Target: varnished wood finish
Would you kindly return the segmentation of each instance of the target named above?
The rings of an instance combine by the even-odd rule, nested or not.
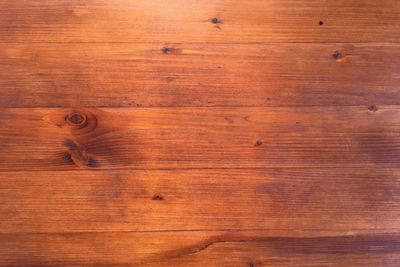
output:
[[[326,1],[253,0],[249,1],[171,0],[82,0],[14,1],[0,0],[0,265],[71,266],[250,266],[400,266],[400,2],[396,0],[348,0]]]
[[[318,105],[322,106],[363,105],[369,106],[378,103],[382,105],[400,104],[398,86],[400,79],[398,68],[400,44],[352,44],[286,43],[282,44],[270,43],[240,43],[236,44],[201,42],[192,42],[171,44],[134,42],[124,43],[87,43],[79,44],[66,42],[58,43],[4,43],[0,41],[0,64],[2,68],[0,75],[0,85],[3,93],[0,102],[2,107],[94,107],[139,107],[256,106],[301,106]]]
[[[4,184],[0,189],[2,200],[0,204],[0,214],[4,219],[0,223],[0,233],[28,232],[41,233],[104,231],[146,231],[236,229],[275,229],[304,230],[323,229],[349,231],[364,229],[399,230],[400,202],[400,182],[398,178],[400,170],[375,168],[335,168],[323,170],[296,168],[262,169],[170,170],[156,171],[152,170],[134,171],[130,170],[80,171],[1,172],[0,177]]]
[[[378,166],[397,167],[400,161],[399,147],[400,113],[398,106],[376,106],[372,108],[351,106],[353,107],[295,107],[257,108],[129,108],[95,109],[60,109],[34,108],[2,109],[0,113],[0,122],[2,126],[0,137],[3,147],[0,153],[0,170],[52,170],[91,169],[119,169],[123,168],[140,169],[232,168],[295,167],[355,167]],[[74,115],[83,119],[75,123],[69,119]]]
[[[80,233],[34,234],[30,233],[18,234],[0,234],[0,255],[4,264],[16,263],[20,265],[28,264],[45,265],[97,265],[171,266],[286,266],[396,266],[400,259],[399,251],[400,247],[399,241],[400,236],[399,232],[385,233],[377,231],[340,233],[332,231],[328,232],[315,230],[302,232],[283,230],[261,231],[202,231],[180,232],[132,232]]]

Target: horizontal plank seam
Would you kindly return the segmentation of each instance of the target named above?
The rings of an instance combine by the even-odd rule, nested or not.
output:
[[[88,105],[88,106],[83,105],[75,106],[52,105],[48,106],[6,106],[2,107],[0,104],[0,109],[61,109],[76,108],[74,109],[83,108],[111,109],[134,109],[138,110],[143,109],[173,109],[196,108],[206,109],[221,108],[300,108],[323,107],[329,108],[336,107],[345,107],[364,108],[370,105],[375,105],[379,107],[400,107],[400,102],[396,104],[387,103],[381,104],[374,102],[370,102],[372,103],[361,105],[363,104],[351,105],[330,104],[310,105],[266,105],[262,106],[256,105],[252,106],[238,105],[218,105],[208,106],[204,105],[196,106],[197,105],[189,106],[165,106],[161,105],[157,106],[145,106],[135,107],[127,105],[128,106],[92,106]]]
[[[294,41],[286,41],[264,42],[214,42],[210,41],[196,42],[188,42],[184,41],[179,44],[208,44],[212,45],[219,44],[228,45],[226,44],[239,45],[252,45],[259,44],[257,45],[270,44],[314,44],[318,45],[319,44],[335,44],[339,45],[344,44],[363,44],[386,45],[400,45],[400,41],[375,42],[373,41],[337,41],[339,42],[333,41],[311,41],[307,42],[301,41],[302,42]],[[1,41],[0,44],[28,44],[26,43],[33,44],[135,44],[139,43],[144,44],[161,44],[158,42],[151,42],[141,41],[136,41],[116,42],[111,41],[99,42],[90,41],[86,42],[82,41],[75,41],[77,42],[71,41],[60,42],[48,41],[27,41],[23,42],[7,41]]]
[[[106,171],[176,171],[199,170],[275,170],[283,169],[296,170],[294,169],[303,170],[320,170],[322,167],[302,167],[296,166],[292,167],[286,166],[284,167],[249,167],[233,168],[229,167],[225,168],[221,167],[201,167],[197,168],[193,167],[183,168],[136,168],[132,167],[122,168],[109,168],[87,169],[50,169],[52,168],[44,169],[40,169],[36,168],[30,169],[27,168],[23,169],[0,170],[0,173],[8,173],[31,172],[65,172],[84,171],[88,172],[97,171],[101,172]],[[364,166],[356,165],[354,166],[324,166],[323,169],[362,169],[375,168],[372,166]],[[390,170],[400,170],[400,168],[389,166],[384,168],[377,166],[379,169]]]
[[[400,231],[400,228],[360,228],[342,229],[338,229],[312,228],[237,228],[239,229],[231,228],[217,228],[215,229],[182,229],[170,230],[166,229],[164,230],[160,229],[150,230],[133,230],[111,231],[75,231],[53,232],[32,232],[34,231],[26,232],[0,232],[0,235],[20,235],[35,234],[48,235],[55,234],[53,235],[66,234],[101,234],[124,233],[163,233],[186,232],[234,232],[267,231],[306,231],[336,232],[334,233],[341,232],[346,233],[360,231],[388,231],[387,233],[391,233],[390,231]]]

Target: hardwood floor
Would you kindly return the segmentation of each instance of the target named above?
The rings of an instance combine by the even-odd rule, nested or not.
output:
[[[226,266],[239,267],[284,266],[400,266],[400,2],[396,0],[341,0],[331,1],[297,0],[213,0],[70,0],[0,0],[0,266]]]

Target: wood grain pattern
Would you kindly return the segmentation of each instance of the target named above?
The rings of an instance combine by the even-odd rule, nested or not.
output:
[[[244,2],[239,0],[219,1],[174,0],[167,3],[161,0],[148,1],[144,0],[133,1],[119,0],[108,1],[102,0],[82,0],[62,1],[58,0],[21,2],[2,0],[2,23],[0,30],[5,37],[2,42],[39,42],[51,43],[56,42],[132,42],[167,43],[195,41],[206,42],[242,43],[261,42],[371,42],[400,42],[400,25],[398,16],[400,5],[397,0],[383,0],[378,3],[372,0],[361,1],[357,0],[320,1],[306,0],[295,1],[285,0],[256,0]],[[218,18],[215,24],[213,18]]]
[[[70,0],[0,0],[0,266],[230,266],[234,267],[289,266],[400,266],[400,67],[400,2],[396,0],[322,0],[223,0]]]
[[[2,1],[0,32],[0,65],[3,70],[0,74],[0,85],[2,89],[1,107],[37,107],[106,106],[110,107],[131,106],[266,106],[305,105],[346,105],[399,104],[398,87],[400,77],[398,73],[400,25],[398,17],[400,6],[397,0],[376,1],[275,1],[255,0],[246,2],[235,0],[220,2],[216,1],[148,1]],[[219,18],[216,26],[212,22],[213,17]]]
[[[399,127],[400,109],[396,106],[379,107],[348,107],[334,108],[316,107],[294,108],[215,108],[137,109],[133,108],[117,109],[2,109],[0,117],[1,126],[0,141],[4,144],[0,154],[0,170],[66,170],[80,168],[105,169],[124,168],[142,169],[201,168],[323,167],[334,167],[399,166]],[[83,120],[74,124],[70,119],[75,115]]]
[[[400,257],[399,232],[386,233],[377,231],[340,233],[319,231],[299,231],[266,230],[262,231],[233,231],[155,232],[142,233],[122,232],[91,233],[47,234],[16,234],[12,235],[0,234],[0,264],[18,263],[19,265],[28,264],[55,266],[53,265],[119,265],[152,266],[225,266],[233,267],[240,266],[248,267],[259,266],[385,266],[396,267]]]
[[[175,43],[171,44],[153,43],[126,43],[74,44],[64,42],[60,44],[12,43],[0,43],[0,66],[4,69],[0,74],[0,85],[3,93],[0,103],[4,107],[68,107],[75,106],[100,107],[209,106],[268,106],[347,105],[400,104],[398,86],[400,79],[398,64],[400,57],[400,46],[396,44],[384,45],[366,44],[245,44]]]
[[[351,231],[367,229],[389,230],[400,229],[400,192],[399,169],[362,168],[352,169],[286,169],[215,170],[123,171],[78,171],[4,172],[0,173],[2,184],[0,188],[0,215],[3,219],[0,223],[0,233],[29,232],[37,233],[107,231],[146,231],[236,229],[266,229],[311,230],[315,229]]]

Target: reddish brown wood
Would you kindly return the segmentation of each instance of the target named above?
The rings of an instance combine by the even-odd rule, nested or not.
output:
[[[364,232],[339,233],[332,231],[309,231],[266,230],[260,231],[158,232],[137,233],[133,232],[80,233],[34,234],[0,234],[0,264],[5,265],[13,264],[24,265],[123,265],[146,266],[251,266],[349,266],[396,266],[400,259],[399,252],[400,248],[398,232],[385,233],[372,231]]]
[[[400,109],[396,106],[389,106],[361,107],[339,107],[231,108],[123,108],[101,109],[33,109],[29,108],[1,109],[0,122],[2,128],[0,138],[3,148],[0,152],[0,170],[4,171],[94,169],[162,169],[219,168],[312,167],[318,168],[335,167],[365,167],[369,166],[398,167],[400,162],[399,147]],[[73,117],[82,116],[81,121],[74,123]]]
[[[129,43],[72,43],[68,42],[54,43],[0,43],[0,65],[3,70],[0,74],[0,84],[2,91],[0,102],[1,107],[60,107],[89,106],[113,107],[228,106],[289,106],[329,105],[336,106],[349,105],[400,104],[398,86],[400,79],[398,68],[400,46],[396,44],[376,44],[286,43],[282,44],[270,43],[206,43],[197,41],[170,44],[137,42]]]
[[[0,0],[0,266],[36,265],[43,266],[244,266],[399,266],[400,176],[400,90],[400,2],[396,0],[338,0],[334,1],[290,0],[213,1],[207,0],[74,0],[18,1]]]
[[[399,169],[385,169],[375,168],[355,168],[307,169],[291,168],[239,170],[235,169],[195,170],[134,171],[130,170],[118,171],[82,171],[1,172],[0,202],[0,233],[30,232],[34,233],[126,231],[161,231],[233,229],[241,230],[249,229],[327,230],[348,232],[362,230],[373,230],[390,231],[399,229],[400,203],[400,183],[397,179],[400,173]]]

